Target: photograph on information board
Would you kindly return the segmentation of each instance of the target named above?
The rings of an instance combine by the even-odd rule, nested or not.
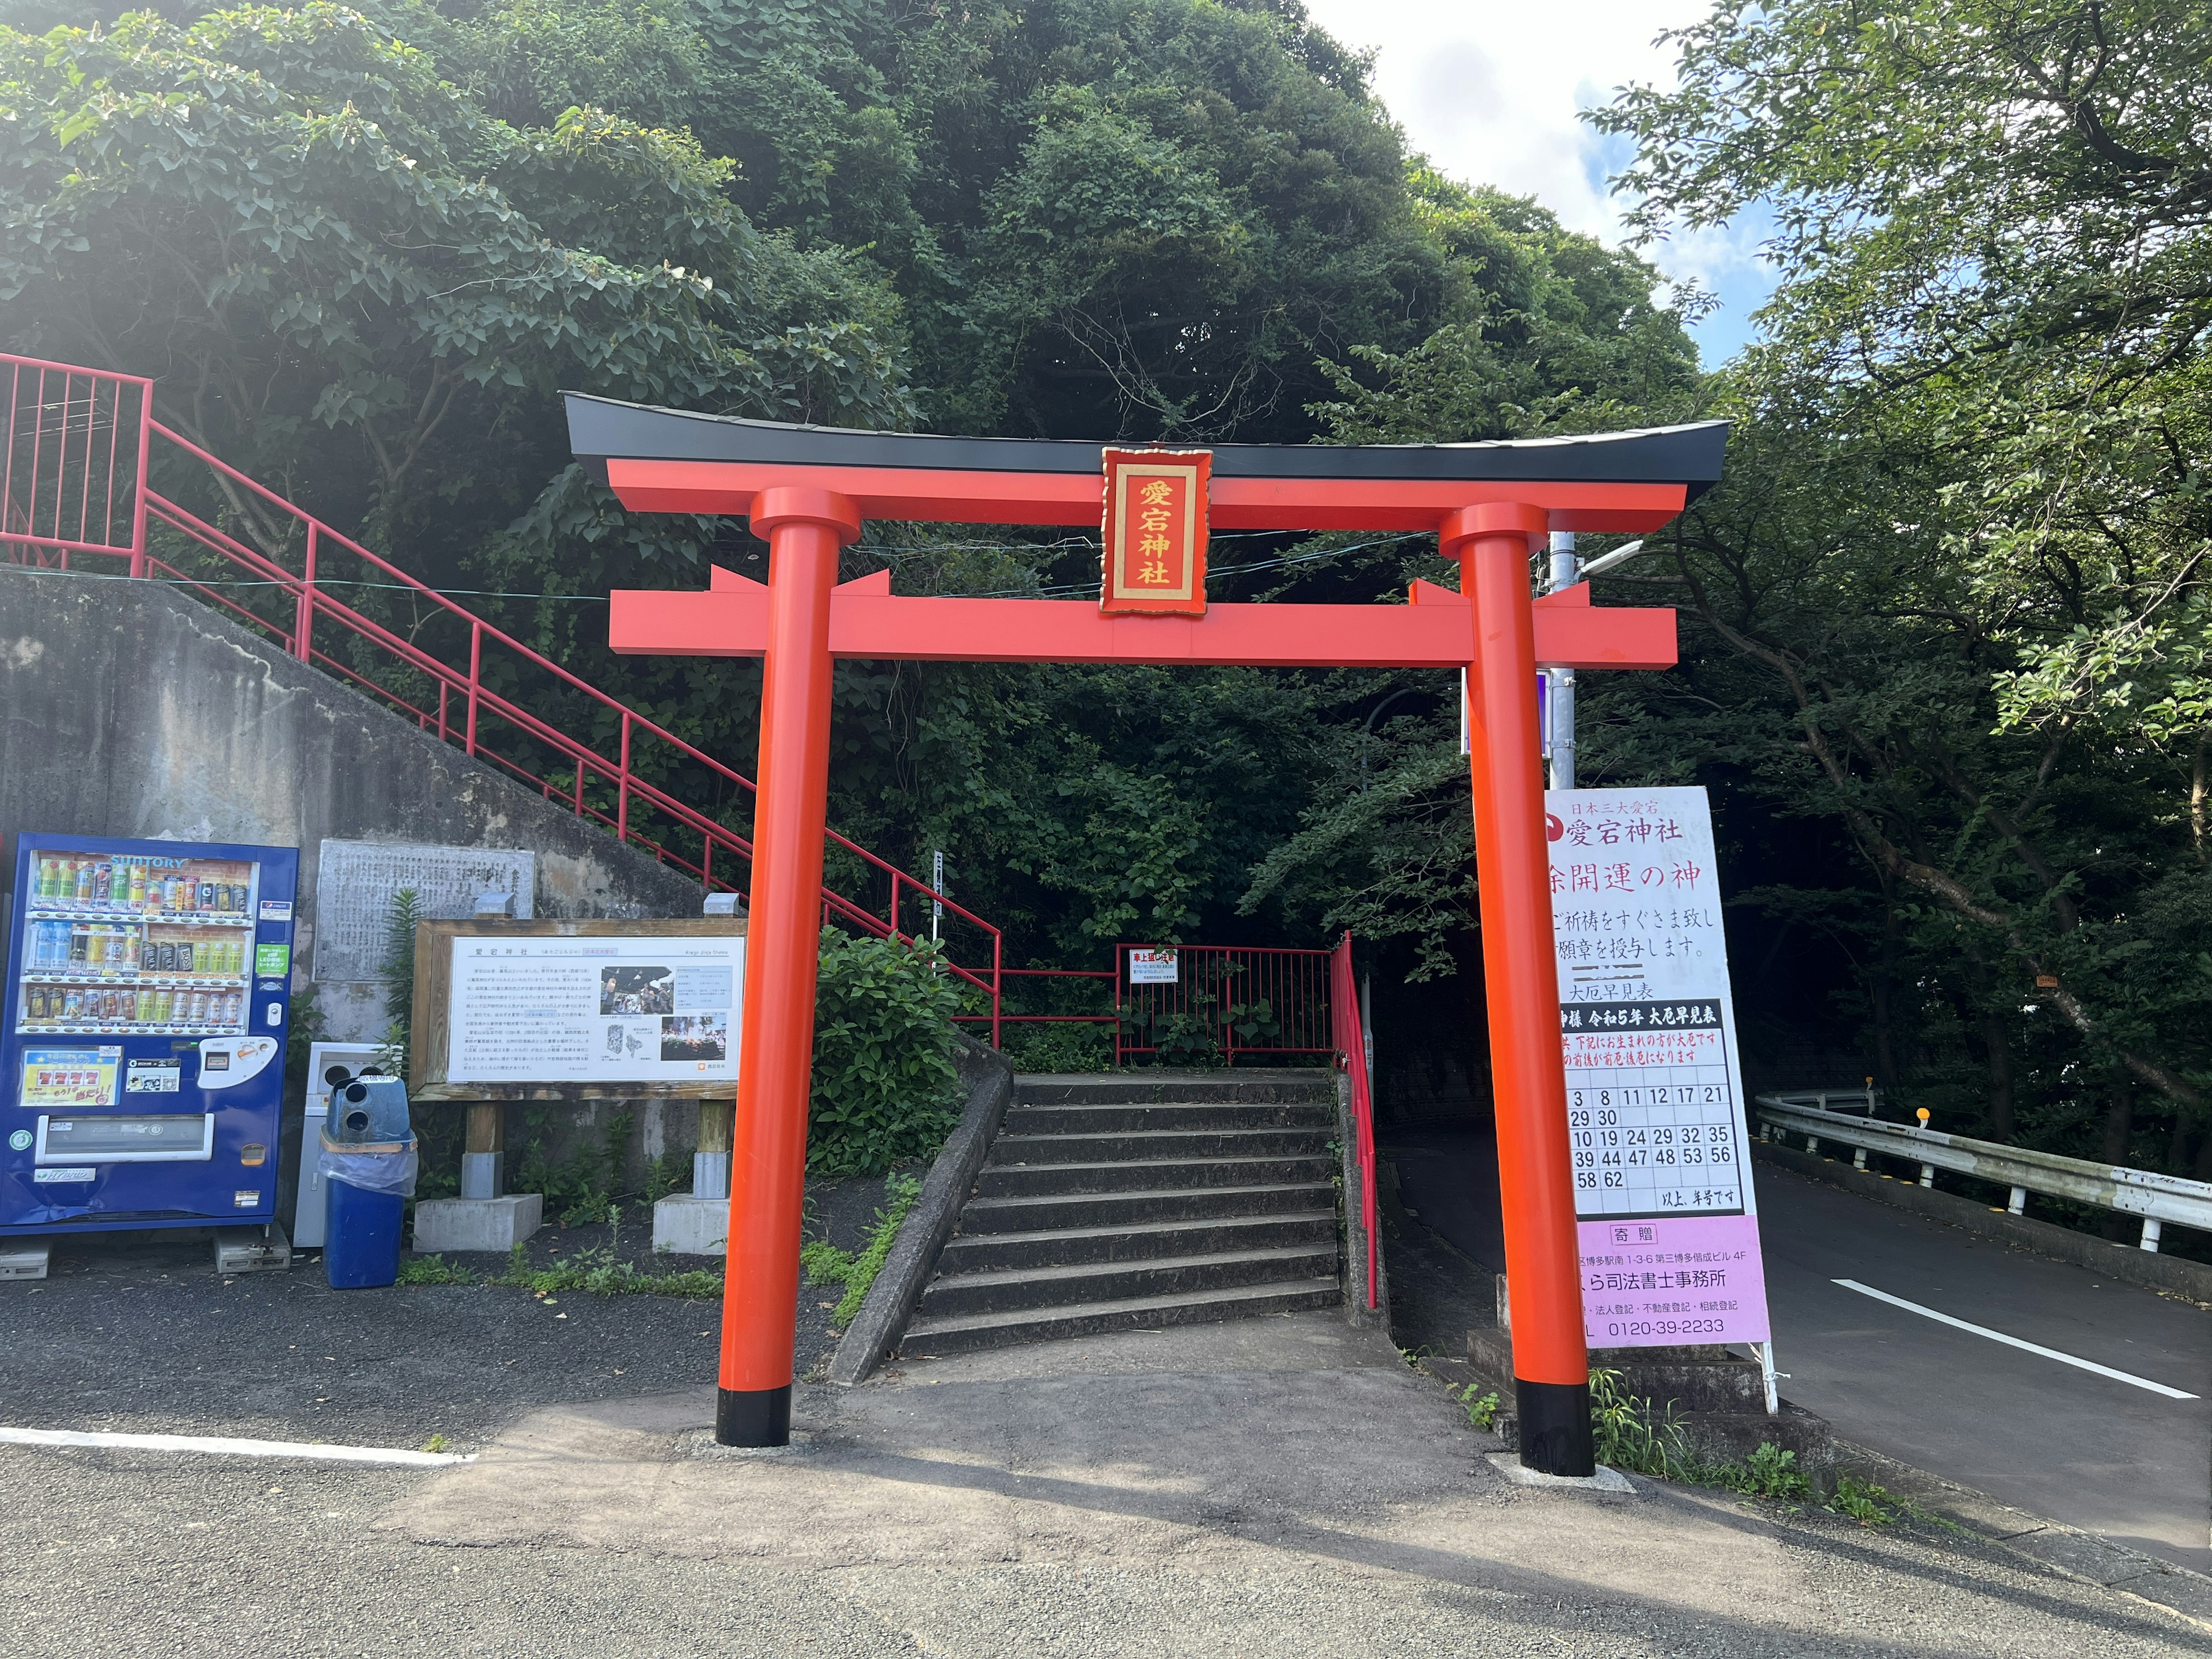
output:
[[[1700,787],[1548,792],[1547,823],[1569,1124],[1589,1341],[1594,1348],[1767,1340],[1769,1330],[1742,1089],[1707,795]]]
[[[733,1079],[737,1016],[745,940],[739,935],[529,937],[504,934],[453,938],[447,1083],[695,1083]]]

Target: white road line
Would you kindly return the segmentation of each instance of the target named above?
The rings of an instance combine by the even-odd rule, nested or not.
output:
[[[1988,1328],[1974,1324],[1850,1279],[1833,1279],[1834,1284],[1961,1330],[2173,1399],[2191,1401],[2200,1396],[2145,1378],[2020,1339]]]
[[[0,1425],[0,1443],[27,1445],[132,1449],[274,1458],[291,1458],[410,1467],[440,1467],[475,1462],[473,1454],[438,1453],[395,1449],[213,1437],[27,1429]]]

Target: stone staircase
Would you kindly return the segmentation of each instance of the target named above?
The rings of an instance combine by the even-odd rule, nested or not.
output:
[[[1271,1072],[1237,1077],[1019,1077],[1000,1132],[899,1345],[907,1358],[938,1356],[1030,1341],[1336,1306],[1340,1302],[1334,1077],[1326,1072]]]

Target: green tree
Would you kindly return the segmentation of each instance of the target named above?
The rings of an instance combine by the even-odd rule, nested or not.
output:
[[[1765,896],[1783,913],[1823,912],[1845,948],[1886,1067],[1910,1071],[1899,1044],[1910,1036],[1931,1077],[1980,1048],[1990,1121],[2011,1132],[2017,1095],[2035,1133],[2115,1158],[2181,1161],[2203,1125],[2211,983],[2197,933],[2206,908],[2204,559],[2212,535],[2201,477],[2210,403],[2203,341],[2212,318],[2212,155],[2201,120],[2206,9],[2085,0],[1974,0],[1941,6],[1789,0],[1754,10],[1726,3],[1682,34],[1678,88],[1632,90],[1598,120],[1639,143],[1625,179],[1645,228],[1721,223],[1757,204],[1775,218],[1771,254],[1785,278],[1725,400],[1741,422],[1729,484],[1688,515],[1658,581],[1695,621],[1685,672],[1668,687],[1616,693],[1780,817],[1828,822],[1844,834],[1830,878],[1864,901],[1818,905],[1811,872]]]

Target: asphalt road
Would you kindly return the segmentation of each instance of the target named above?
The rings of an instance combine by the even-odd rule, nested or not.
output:
[[[2022,1508],[2204,1572],[2212,1564],[2212,1316],[2191,1304],[2024,1252],[1763,1165],[1755,1165],[1772,1324],[1784,1396],[1827,1418],[1843,1437]],[[1502,1262],[1494,1156],[1487,1134],[1429,1129],[1391,1143],[1403,1200],[1421,1222],[1486,1266]],[[2180,1401],[1961,1329],[1836,1284],[1842,1278],[1997,1333],[2200,1397]]]

